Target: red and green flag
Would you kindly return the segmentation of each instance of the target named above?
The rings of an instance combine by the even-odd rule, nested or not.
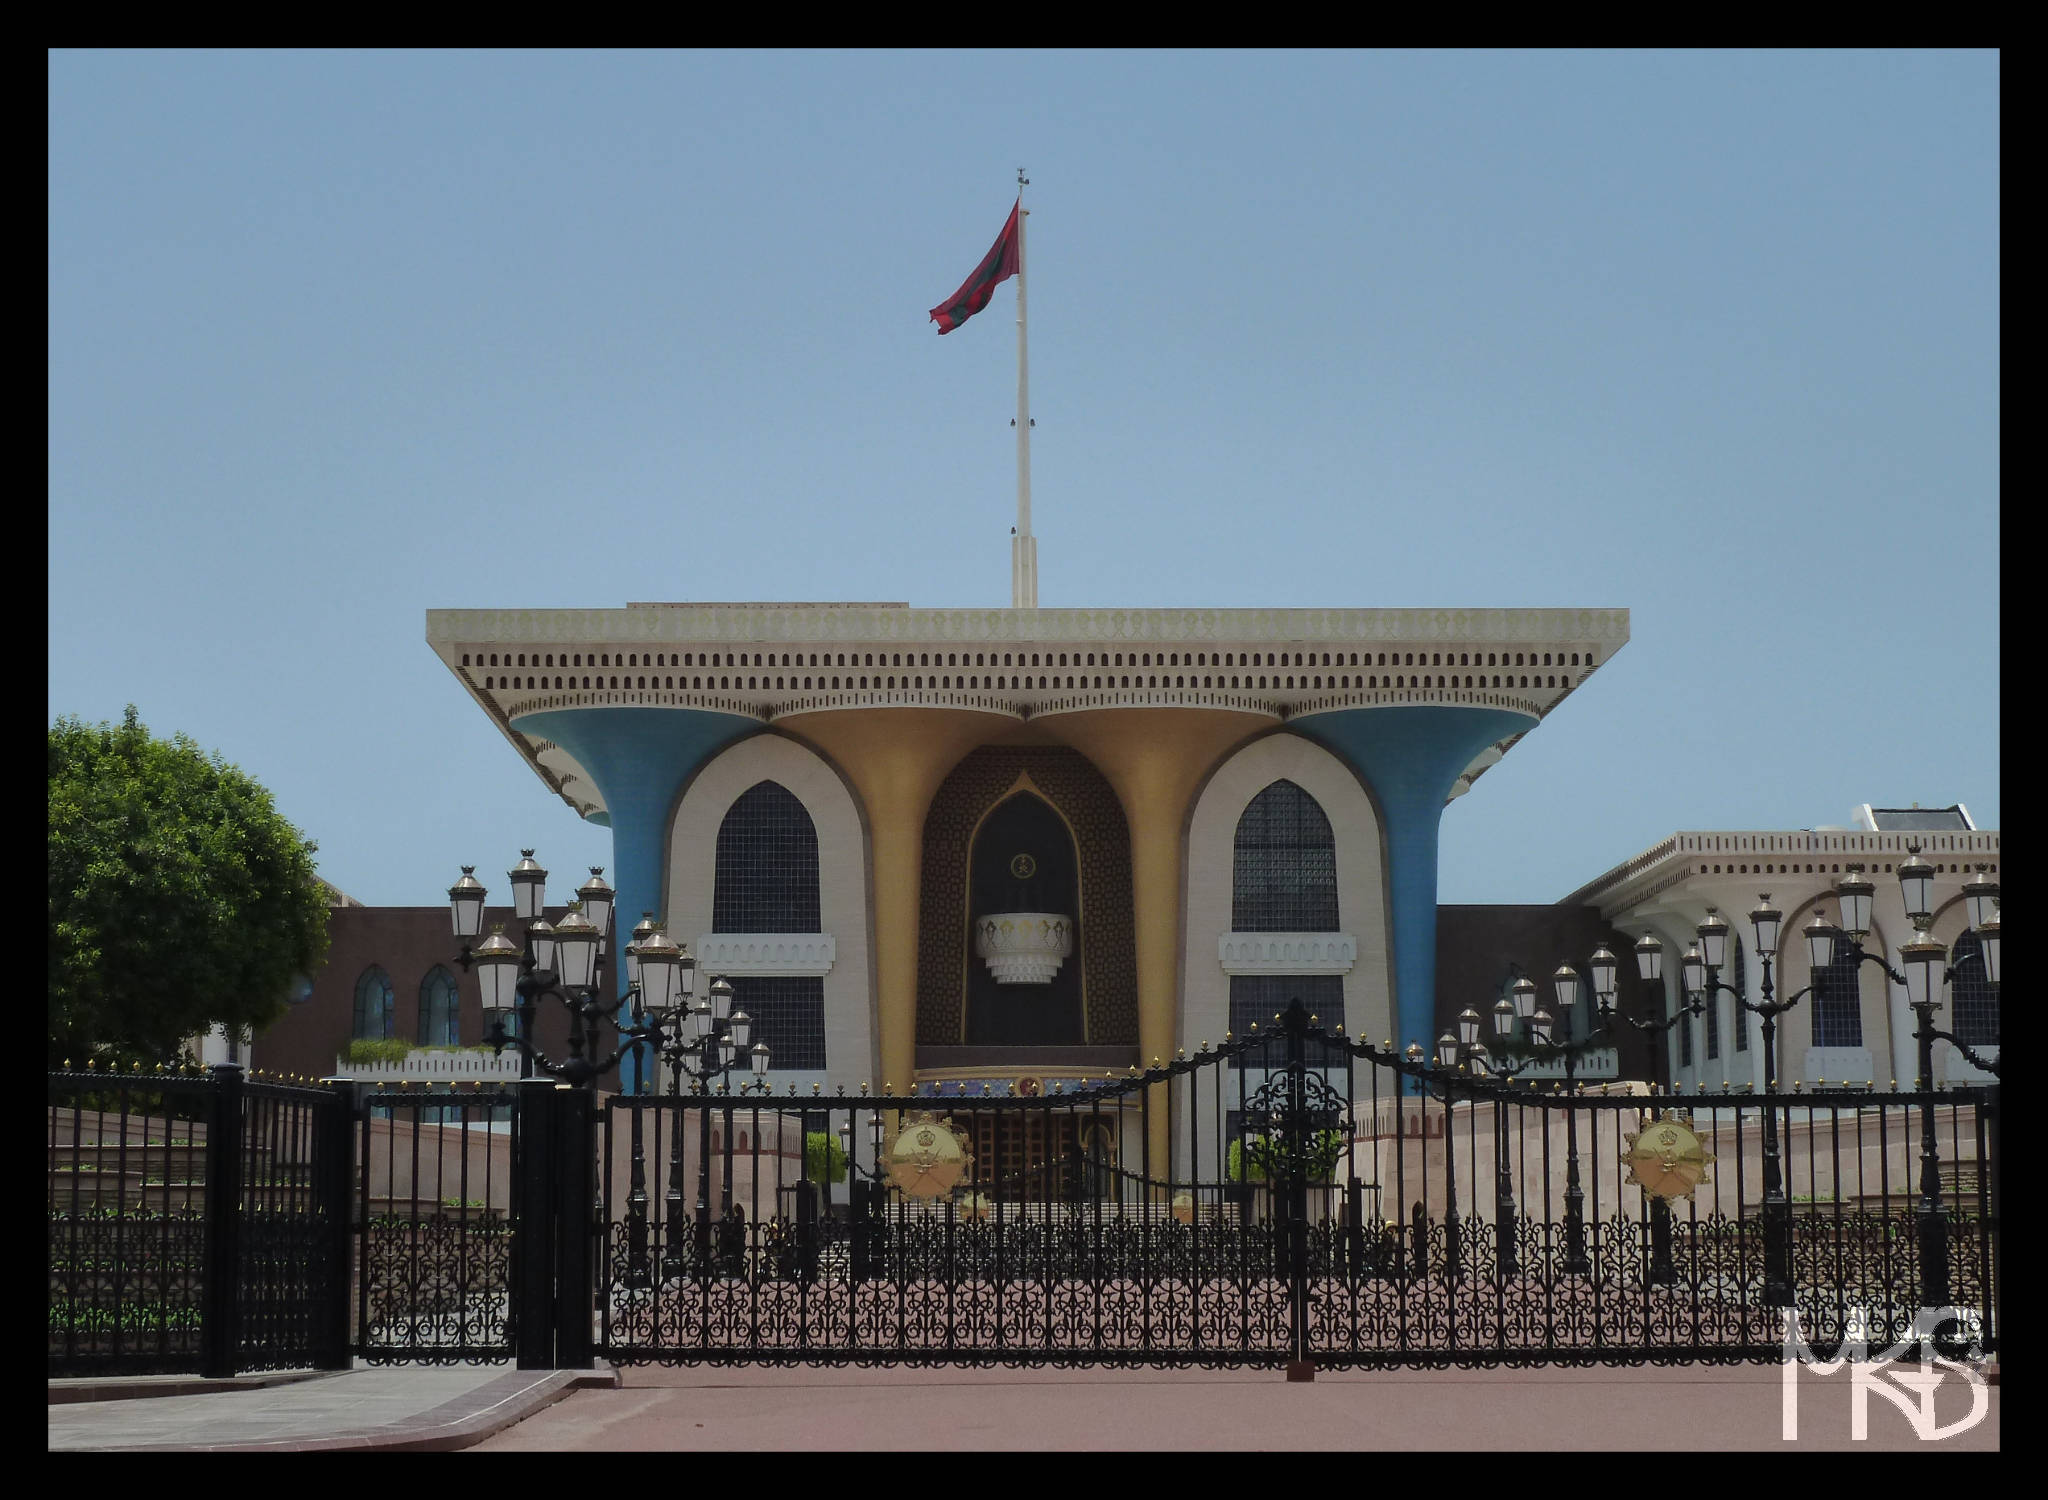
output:
[[[987,306],[997,285],[1020,271],[1019,217],[1020,198],[994,245],[974,271],[954,294],[929,312],[931,319],[937,323],[940,335],[950,332]]]

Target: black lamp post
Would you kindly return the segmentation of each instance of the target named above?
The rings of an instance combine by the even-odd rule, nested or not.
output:
[[[1445,1149],[1447,1206],[1444,1219],[1447,1263],[1447,1280],[1454,1284],[1460,1279],[1461,1246],[1451,1120],[1455,1075],[1460,1069],[1461,1042],[1457,1035],[1447,1031],[1438,1038],[1433,1068],[1424,1068],[1424,1052],[1419,1043],[1410,1043],[1405,1052],[1406,1060],[1416,1071],[1412,1074],[1424,1087],[1442,1100],[1445,1111]],[[1418,1239],[1417,1274],[1422,1274],[1426,1268],[1421,1262],[1421,1247]]]
[[[876,1272],[877,1221],[882,1217],[884,1178],[881,1156],[886,1134],[885,1118],[878,1109],[870,1116],[869,1133],[874,1166],[865,1173],[859,1166],[853,1146],[851,1117],[841,1121],[837,1131],[848,1167],[849,1178],[848,1187],[851,1251],[849,1274],[854,1282],[859,1283],[872,1279]]]
[[[631,1021],[636,1002],[645,1000],[648,1010],[663,1004],[674,973],[674,955],[618,997],[602,997],[603,943],[610,926],[614,894],[597,867],[560,925],[544,920],[546,871],[535,862],[530,848],[511,872],[515,917],[525,924],[525,946],[515,945],[497,929],[474,948],[469,945],[480,933],[487,892],[468,865],[448,892],[454,933],[463,945],[456,961],[464,971],[477,968],[484,1014],[489,1024],[486,1038],[500,1054],[509,1045],[522,1056],[522,1077],[531,1078],[536,1069],[585,1089],[632,1048],[659,1041],[659,1027]],[[540,1002],[552,996],[570,1012],[569,1057],[560,1061],[547,1057],[534,1039],[534,1014]],[[600,1059],[600,1030],[609,1022],[620,1040]],[[507,1031],[506,1017],[516,1015],[516,1030]]]
[[[1896,868],[1905,910],[1916,937],[1900,947],[1905,972],[1894,970],[1880,955],[1866,952],[1861,943],[1870,930],[1870,883],[1855,866],[1836,887],[1843,914],[1841,934],[1855,963],[1874,962],[1891,981],[1904,987],[1916,1017],[1916,1041],[1922,1141],[1919,1203],[1916,1211],[1923,1309],[1946,1307],[1949,1300],[1947,1225],[1940,1206],[1939,1160],[1936,1139],[1932,1051],[1935,1040],[1947,1040],[1973,1064],[1997,1077],[2000,1060],[1985,1058],[1955,1036],[1934,1026],[1944,987],[1952,984],[1958,969],[1947,962],[1947,948],[1932,937],[1934,867],[1920,857],[1918,844],[1908,844],[1908,858]],[[1990,984],[1999,983],[1999,886],[1981,869],[1965,888],[1966,914],[1981,943],[1976,955]]]
[[[1952,982],[1957,969],[1946,964],[1947,949],[1931,938],[1933,867],[1919,857],[1918,845],[1908,845],[1908,859],[1897,868],[1905,910],[1916,930],[1915,940],[1901,946],[1904,974],[1861,946],[1870,929],[1874,884],[1852,864],[1836,886],[1842,924],[1831,925],[1818,907],[1803,930],[1814,982],[1781,1000],[1774,999],[1773,971],[1782,918],[1765,892],[1750,916],[1756,949],[1762,961],[1761,999],[1754,1001],[1720,980],[1728,925],[1712,908],[1682,969],[1685,989],[1696,1000],[1723,991],[1760,1018],[1767,1091],[1777,1090],[1776,1019],[1816,990],[1819,978],[1840,956],[1876,964],[1893,982],[1905,988],[1915,1012],[1922,1117],[1921,1190],[1917,1214],[1923,1307],[1946,1306],[1948,1294],[1946,1225],[1940,1211],[1938,1161],[1934,1125],[1932,1047],[1935,1039],[1948,1040],[1974,1064],[1997,1076],[1999,1065],[1932,1024],[1942,987]],[[1794,1294],[1791,1267],[1791,1211],[1782,1176],[1777,1110],[1767,1104],[1763,1116],[1765,1306],[1791,1306]],[[1991,983],[1999,978],[1998,886],[1981,869],[1965,889],[1969,921],[1980,937],[1979,958]]]
[[[629,986],[616,998],[602,997],[603,939],[611,924],[614,894],[597,867],[578,893],[579,900],[558,925],[544,920],[546,872],[527,849],[511,873],[515,917],[526,924],[524,951],[496,930],[473,950],[469,945],[480,929],[486,894],[469,865],[449,893],[456,936],[464,942],[457,963],[478,969],[489,1040],[500,1054],[507,1045],[521,1053],[523,1078],[533,1078],[536,1069],[586,1090],[620,1057],[643,1046],[660,1051],[679,1029],[695,963],[683,947],[670,941],[650,913],[637,927],[624,952]],[[634,1109],[631,1120],[631,1171],[627,1218],[630,1246],[629,1287],[647,1285],[644,1110]],[[535,1010],[551,996],[571,1012],[570,1056],[562,1062],[549,1058],[534,1039]],[[619,1041],[600,1059],[600,1030],[609,1025]],[[516,1032],[507,1031],[506,1017],[516,1015]]]
[[[715,1080],[722,1095],[730,1090],[725,1081],[740,1064],[743,1054],[752,1078],[739,1089],[766,1093],[771,1052],[764,1040],[750,1044],[752,1021],[745,1011],[732,1011],[732,985],[723,977],[712,979],[708,996],[689,1002],[687,993],[661,1043],[662,1057],[671,1064],[671,1092],[680,1099],[684,1077],[690,1078],[692,1094],[707,1096]],[[710,1273],[711,1227],[709,1176],[710,1112],[708,1106],[699,1109],[699,1169],[696,1205],[697,1261],[700,1278]],[[723,1111],[721,1221],[730,1218],[733,1143],[732,1110],[728,1104]],[[672,1226],[680,1220],[680,1140],[673,1136],[669,1198]],[[673,1275],[674,1256],[668,1261]]]
[[[1483,1048],[1476,1048],[1479,1016],[1469,1009],[1460,1016],[1461,1031],[1470,1033],[1466,1046],[1477,1051],[1479,1071],[1504,1084],[1537,1063],[1562,1062],[1565,1072],[1567,1131],[1565,1210],[1565,1255],[1561,1268],[1567,1274],[1590,1275],[1575,1105],[1577,1059],[1610,1040],[1616,1023],[1624,1022],[1641,1032],[1661,1033],[1699,1009],[1697,1005],[1683,1007],[1669,1019],[1645,1021],[1616,1010],[1618,958],[1603,945],[1587,959],[1585,978],[1570,963],[1560,964],[1551,977],[1557,1009],[1568,1018],[1589,982],[1596,1005],[1588,1035],[1576,1040],[1555,1040],[1552,1013],[1537,1009],[1538,986],[1524,976],[1511,985],[1511,998],[1493,1006],[1494,1028],[1500,1042],[1511,1043],[1517,1023],[1527,1025],[1530,1045],[1519,1062],[1495,1063]],[[1503,1109],[1497,1101],[1501,1163],[1497,1176],[1497,1212],[1509,1228],[1502,1245],[1510,1246],[1514,1210],[1511,1174],[1507,1167]],[[1662,980],[1662,943],[1652,935],[1645,935],[1634,947],[1640,978],[1648,984]],[[1504,1268],[1512,1275],[1515,1258],[1504,1248]]]
[[[1681,964],[1681,984],[1692,1006],[1702,1009],[1718,992],[1730,995],[1741,1009],[1760,1015],[1766,1092],[1774,1092],[1778,1087],[1775,1044],[1777,1019],[1814,991],[1819,976],[1831,964],[1838,933],[1818,908],[1803,930],[1815,983],[1781,1000],[1774,999],[1774,970],[1783,914],[1771,906],[1766,892],[1749,915],[1755,951],[1761,961],[1760,999],[1754,1000],[1718,977],[1726,961],[1729,923],[1711,906]],[[1763,1301],[1765,1306],[1784,1307],[1793,1305],[1790,1208],[1783,1180],[1777,1108],[1766,1102],[1762,1116],[1762,1140],[1764,1267]],[[1867,921],[1871,888],[1867,881],[1855,888],[1853,866],[1851,879],[1843,883],[1845,912],[1852,900],[1860,900],[1861,920]]]
[[[1503,1091],[1495,1096],[1496,1210],[1497,1266],[1504,1277],[1518,1274],[1519,1260],[1517,1221],[1506,1116],[1507,1098]],[[1478,1039],[1482,1018],[1469,1007],[1457,1017],[1459,1043],[1475,1076],[1506,1083],[1538,1063],[1535,1054],[1526,1052],[1518,1063],[1505,1047],[1498,1061]],[[1535,1039],[1547,1045],[1553,1020],[1548,1012],[1535,1010],[1536,984],[1522,976],[1511,986],[1512,1000],[1502,999],[1490,1009],[1495,1039],[1504,1044],[1512,1041],[1518,1021],[1527,1022]]]

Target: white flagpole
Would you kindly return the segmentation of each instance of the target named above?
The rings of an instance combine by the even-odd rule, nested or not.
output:
[[[1029,211],[1020,208],[1018,222],[1017,321],[1018,342],[1017,451],[1018,479],[1018,519],[1013,540],[1013,608],[1037,608],[1036,540],[1031,533],[1029,440],[1031,425],[1028,409],[1028,354],[1026,316],[1025,222]],[[1019,197],[1028,180],[1018,168]]]

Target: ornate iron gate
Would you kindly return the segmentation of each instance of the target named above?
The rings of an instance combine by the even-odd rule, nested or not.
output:
[[[1959,1339],[1997,1348],[1997,1090],[1657,1093],[1634,1084],[1575,1090],[1450,1075],[1320,1027],[1297,1005],[1271,1028],[1082,1088],[1027,1097],[945,1089],[904,1096],[717,1094],[595,1097],[541,1079],[495,1090],[367,1095],[357,1124],[356,1351],[375,1360],[517,1359],[526,1368],[628,1362],[1187,1364],[1290,1367],[1777,1360],[1789,1304],[1813,1349],[1905,1338],[1923,1304],[1949,1307]]]
[[[1925,1291],[1918,1256],[1928,1208],[1912,1196],[1922,1143],[1918,1094],[1839,1090],[1770,1095],[1563,1091],[1448,1075],[1318,1027],[1297,1005],[1271,1029],[1084,1089],[1029,1098],[935,1092],[900,1097],[731,1095],[617,1096],[604,1105],[598,1140],[596,1348],[610,1361],[1141,1364],[1340,1366],[1779,1359],[1785,1331],[1765,1270],[1782,1259],[1807,1344],[1823,1351],[1858,1329],[1871,1339],[1903,1337]],[[1939,1095],[1940,1231],[1948,1246],[1947,1300],[1970,1339],[1996,1348],[1990,1091],[1956,1090]],[[1697,1131],[1706,1160],[1691,1197],[1668,1202],[1639,1186],[1623,1159],[1629,1140],[1674,1117]],[[1764,1192],[1773,1142],[1782,1192]]]

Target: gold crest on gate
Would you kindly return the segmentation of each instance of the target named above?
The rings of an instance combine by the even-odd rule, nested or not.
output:
[[[1672,1110],[1646,1124],[1641,1131],[1625,1134],[1622,1161],[1629,1169],[1625,1182],[1664,1200],[1690,1199],[1698,1186],[1711,1182],[1707,1168],[1717,1159],[1694,1130],[1690,1116],[1682,1110]]]
[[[905,1119],[888,1154],[887,1176],[904,1194],[917,1199],[935,1199],[949,1194],[971,1166],[972,1155],[965,1132],[949,1120],[938,1119],[928,1112],[918,1112]]]

